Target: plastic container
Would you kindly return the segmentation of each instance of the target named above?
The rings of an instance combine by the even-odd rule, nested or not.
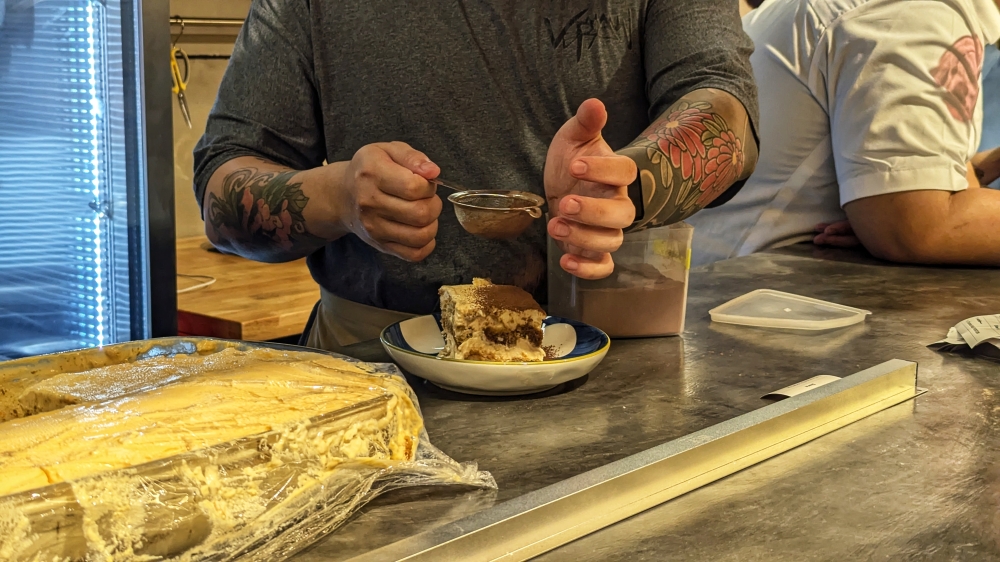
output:
[[[553,240],[549,239],[548,254],[548,299],[549,313],[593,325],[614,338],[665,336],[679,335],[683,330],[685,321],[693,228],[684,222],[627,234],[620,249],[612,254],[615,265],[614,273],[610,277],[599,280],[582,280],[565,272],[559,264],[563,252]]]
[[[711,310],[710,315],[713,322],[759,327],[817,331],[844,327],[862,322],[871,312],[834,303],[788,293],[767,289],[759,289],[741,296]]]

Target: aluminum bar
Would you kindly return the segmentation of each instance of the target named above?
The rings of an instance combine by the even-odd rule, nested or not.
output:
[[[511,561],[527,560],[786,451],[863,418],[919,395],[922,391],[916,387],[917,363],[893,360],[814,389],[527,494],[459,520],[369,552],[357,560],[394,561],[464,560]]]

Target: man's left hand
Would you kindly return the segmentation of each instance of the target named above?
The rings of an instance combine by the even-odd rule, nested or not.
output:
[[[636,179],[637,169],[635,162],[628,157],[616,155],[602,137],[601,132],[607,121],[607,112],[603,104],[594,98],[581,103],[576,115],[564,124],[555,136],[548,150],[544,173],[544,184],[551,218],[548,224],[548,233],[565,252],[560,262],[562,268],[575,276],[586,279],[601,279],[613,273],[613,263],[610,253],[620,248],[624,230],[634,222],[635,208],[628,196],[627,187]]]
[[[971,160],[970,164],[975,171],[975,175],[980,185],[985,186],[989,185],[1000,178],[1000,148],[997,148],[989,150],[983,151],[975,155]]]

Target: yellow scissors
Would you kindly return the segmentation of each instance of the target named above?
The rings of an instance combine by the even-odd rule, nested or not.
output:
[[[173,80],[173,86],[172,91],[177,97],[183,117],[189,129],[193,127],[185,95],[190,65],[188,56],[182,49],[174,47],[171,52],[171,68]],[[182,76],[179,67],[178,60],[178,56],[185,62],[185,70]]]

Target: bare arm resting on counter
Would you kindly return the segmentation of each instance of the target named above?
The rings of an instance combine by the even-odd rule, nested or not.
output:
[[[977,18],[959,16],[966,7],[937,2],[918,12],[901,13],[893,5],[876,4],[852,18],[844,18],[827,34],[837,38],[829,60],[843,61],[827,79],[832,96],[829,113],[835,163],[844,211],[856,236],[871,254],[893,262],[950,265],[1000,265],[1000,191],[979,188],[997,178],[996,150],[973,155],[969,147],[982,125],[978,110],[984,35],[979,25],[953,25],[951,21],[975,22]],[[886,16],[907,32],[881,40]],[[996,7],[979,5],[976,9],[989,10],[994,18]]]
[[[1000,266],[1000,230],[996,227],[1000,212],[1000,191],[981,187],[981,183],[990,184],[1000,176],[1000,148],[977,153],[967,165],[968,188],[957,192],[930,190],[912,191],[874,196],[853,201],[844,206],[848,220],[829,225],[818,225],[814,244],[847,247],[862,245],[874,256],[893,262],[919,264]]]
[[[633,158],[638,167],[644,202],[643,215],[632,229],[665,225],[681,221],[709,205],[738,181],[747,179],[754,170],[758,152],[748,115],[743,105],[729,93],[713,89],[701,89],[686,95],[674,104],[635,141],[618,153]]]
[[[853,248],[862,245],[851,225],[850,221],[845,220],[832,223],[819,224],[815,228],[816,235],[813,240],[814,244],[826,246]],[[981,188],[981,182],[990,183],[1000,177],[1000,169],[990,169],[990,159],[1000,155],[1000,149],[978,153],[967,166],[967,179],[970,188]],[[888,259],[889,254],[881,249],[873,250],[884,259]],[[871,247],[875,247],[878,242],[873,242]]]
[[[956,265],[985,265],[1000,266],[1000,195],[999,190],[972,188],[956,192],[926,190],[887,194],[857,200],[846,204],[845,209],[854,231],[862,243],[873,255],[890,261],[906,263]]]

